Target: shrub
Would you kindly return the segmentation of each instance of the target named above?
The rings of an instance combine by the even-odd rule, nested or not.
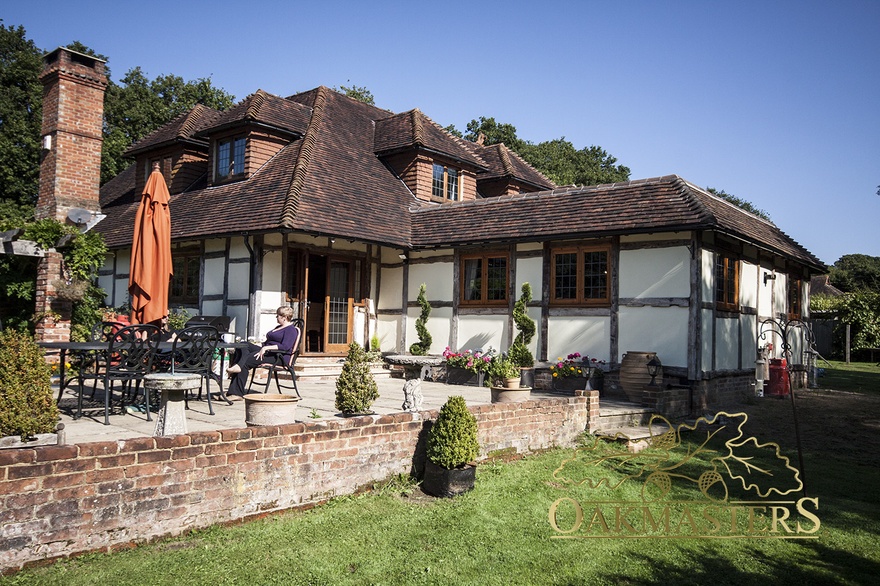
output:
[[[488,373],[492,384],[496,386],[502,386],[506,379],[519,378],[521,374],[519,365],[511,359],[511,357],[500,356],[493,359],[489,366]]]
[[[431,428],[427,442],[427,455],[428,459],[439,466],[449,469],[458,467],[475,460],[479,454],[479,446],[477,438],[477,424],[476,419],[467,408],[464,398],[460,396],[451,396],[441,408],[437,419]]]
[[[18,435],[24,441],[38,433],[53,433],[58,420],[58,411],[52,395],[50,367],[46,364],[43,352],[29,334],[15,330],[10,329],[0,332],[0,436]]]
[[[534,358],[528,347],[536,332],[536,325],[534,320],[528,316],[527,311],[528,304],[532,299],[531,285],[527,282],[522,285],[520,297],[514,305],[513,316],[516,328],[519,332],[510,348],[508,353],[510,357],[518,366],[523,367],[530,368],[534,366]]]
[[[377,384],[370,370],[370,366],[363,348],[356,342],[352,342],[349,347],[348,354],[341,373],[336,382],[336,392],[335,407],[345,414],[364,413],[369,411],[373,403],[379,396]]]
[[[431,311],[431,307],[426,298],[426,284],[422,283],[420,287],[418,298],[418,302],[421,307],[421,312],[419,317],[416,321],[415,327],[420,341],[411,345],[410,350],[411,354],[419,356],[426,355],[432,343],[432,337],[426,326],[427,321]]]

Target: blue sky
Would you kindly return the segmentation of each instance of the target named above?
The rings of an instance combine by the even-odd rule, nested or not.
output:
[[[47,50],[78,40],[108,57],[113,79],[119,81],[130,68],[140,66],[149,78],[171,73],[189,80],[206,77],[239,99],[259,89],[284,96],[318,86],[356,85],[369,87],[379,106],[398,113],[416,107],[442,125],[454,124],[462,131],[471,119],[486,115],[514,125],[520,137],[535,142],[563,136],[579,148],[597,144],[631,168],[633,179],[676,174],[700,186],[724,189],[767,211],[779,227],[828,264],[851,252],[880,256],[880,68],[880,1],[602,1],[484,2],[342,1],[154,2],[40,1],[7,3],[0,12],[4,25],[22,25],[38,47]]]

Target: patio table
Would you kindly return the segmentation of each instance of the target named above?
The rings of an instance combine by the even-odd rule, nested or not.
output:
[[[56,402],[60,403],[64,390],[72,382],[79,379],[75,375],[66,379],[66,361],[68,353],[93,353],[98,354],[109,350],[109,342],[95,341],[78,342],[66,341],[42,341],[37,344],[44,349],[59,351],[59,390]],[[248,342],[221,342],[217,343],[217,348],[224,350],[220,355],[220,374],[211,376],[223,376],[226,354],[225,349],[248,348]],[[173,346],[173,342],[159,342],[158,351],[170,352]],[[228,399],[220,384],[220,397],[230,405],[233,403]]]

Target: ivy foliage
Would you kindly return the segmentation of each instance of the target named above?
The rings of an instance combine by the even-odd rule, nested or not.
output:
[[[51,433],[55,428],[58,418],[58,410],[52,395],[50,368],[45,361],[44,354],[30,334],[13,329],[6,329],[0,333],[0,436],[20,436],[23,442],[37,433]]]
[[[513,311],[513,317],[516,328],[519,332],[509,350],[509,358],[520,367],[531,368],[534,364],[534,358],[528,347],[536,332],[536,323],[527,313],[528,304],[532,299],[532,292],[530,283],[526,282],[522,285],[520,298],[516,301]]]
[[[426,324],[431,312],[431,307],[426,297],[426,283],[421,283],[418,298],[418,302],[421,308],[421,313],[415,324],[416,331],[420,341],[409,346],[411,355],[423,356],[427,354],[432,344],[432,337],[426,326]]]
[[[23,228],[22,239],[32,241],[45,251],[54,248],[65,235],[69,241],[61,248],[63,276],[68,281],[91,281],[105,261],[107,250],[102,235],[96,232],[80,233],[75,227],[64,224],[54,219],[43,219],[22,225],[8,219],[0,222],[0,229]],[[6,326],[22,329],[28,327],[34,310],[37,258],[2,254],[0,258],[0,316]],[[101,318],[99,309],[103,303],[105,292],[92,284],[87,290],[85,297],[74,305],[72,319],[73,328],[72,339],[85,339],[93,323]]]
[[[336,383],[335,407],[347,415],[369,412],[374,402],[379,396],[378,387],[370,369],[370,364],[363,348],[356,342],[351,342],[347,357]]]
[[[477,437],[477,424],[475,416],[468,410],[463,396],[450,396],[441,408],[437,419],[431,427],[427,443],[427,455],[428,459],[439,466],[449,469],[455,468],[473,461],[479,456],[479,445]]]

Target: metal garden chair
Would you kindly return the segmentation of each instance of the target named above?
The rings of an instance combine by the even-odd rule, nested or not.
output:
[[[254,384],[263,387],[263,393],[267,393],[273,378],[278,393],[292,390],[296,396],[301,398],[296,382],[295,364],[300,352],[300,343],[302,339],[302,328],[304,324],[303,319],[295,319],[292,326],[298,330],[292,353],[287,357],[280,352],[269,351],[265,354],[271,358],[271,362],[264,363],[252,370],[248,389],[249,393]],[[255,379],[256,371],[261,368],[268,370],[265,382]],[[280,372],[290,377],[290,383],[288,384],[285,376],[284,383],[279,377]]]
[[[178,332],[173,342],[171,354],[171,373],[188,373],[199,374],[201,378],[198,400],[201,400],[202,390],[202,384],[204,384],[210,414],[214,415],[209,384],[209,380],[214,377],[212,369],[212,364],[215,351],[220,340],[219,331],[214,326],[200,325],[196,326],[189,326]],[[217,376],[216,379],[220,387],[221,398],[223,396],[222,377]],[[188,409],[188,392],[185,401]]]

